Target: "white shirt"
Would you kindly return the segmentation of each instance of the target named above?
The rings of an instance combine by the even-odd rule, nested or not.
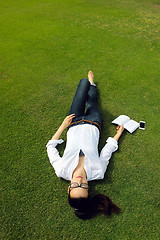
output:
[[[113,152],[115,152],[118,148],[118,144],[116,140],[110,137],[107,140],[105,145],[101,151],[100,155],[99,157],[98,151],[99,135],[99,131],[97,127],[93,125],[87,124],[80,125],[74,126],[68,129],[67,135],[67,139],[66,146],[64,153],[61,158],[58,151],[56,148],[57,144],[61,144],[63,141],[62,139],[58,140],[49,140],[48,144],[46,145],[47,149],[48,156],[57,176],[71,181],[73,172],[77,166],[79,159],[79,153],[81,149],[85,155],[85,161],[84,168],[86,172],[87,176],[87,181],[103,179],[108,164]]]

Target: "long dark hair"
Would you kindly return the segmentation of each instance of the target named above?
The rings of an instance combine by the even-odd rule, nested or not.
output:
[[[93,217],[98,213],[101,213],[105,215],[111,215],[112,213],[116,213],[116,214],[120,213],[120,208],[111,201],[110,198],[105,195],[99,194],[100,195],[96,195],[91,198],[90,196],[87,198],[71,198],[69,194],[68,196],[69,204],[74,208],[74,212],[76,216],[82,219],[89,219]]]

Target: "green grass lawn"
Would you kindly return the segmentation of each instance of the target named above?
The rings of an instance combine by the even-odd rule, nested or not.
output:
[[[160,86],[159,76],[160,68],[160,31],[160,1],[142,0],[78,0],[74,1],[68,0],[14,0],[1,1],[0,50],[1,106],[1,201],[1,232],[0,239],[71,239],[144,240],[155,240],[160,239],[160,186],[159,182],[160,166],[160,156],[159,143],[160,135],[159,126],[160,110],[159,106]],[[125,114],[137,121],[146,120],[146,131],[138,130],[133,134],[125,132],[120,141],[119,149],[112,158],[103,181],[95,181],[90,183],[91,187],[95,193],[107,194],[122,210],[121,214],[117,216],[107,217],[99,215],[88,221],[82,221],[75,217],[67,201],[67,182],[57,178],[49,162],[46,152],[46,144],[67,114],[78,83],[81,78],[86,77],[89,70],[93,70],[100,95],[100,106],[104,120],[104,126],[100,141],[99,150],[103,147],[108,136],[113,136],[116,128],[110,122],[120,114]],[[62,155],[65,144],[58,148]],[[66,131],[61,137],[66,140]]]

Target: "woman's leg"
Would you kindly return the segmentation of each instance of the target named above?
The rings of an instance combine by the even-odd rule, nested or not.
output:
[[[77,90],[74,97],[69,113],[69,115],[75,113],[76,115],[76,116],[73,121],[79,120],[80,118],[84,116],[85,109],[85,105],[87,100],[88,94],[88,92],[90,88],[90,82],[87,80],[89,79],[83,78],[80,82],[77,88]]]
[[[88,76],[89,80],[91,84],[90,89],[88,93],[88,97],[86,110],[86,114],[85,119],[91,121],[91,122],[95,122],[99,123],[99,124],[102,128],[103,119],[102,121],[102,116],[99,110],[97,101],[98,95],[98,91],[96,85],[94,83],[94,75],[92,71],[89,71]]]
[[[99,109],[97,101],[98,95],[98,90],[96,86],[92,86],[91,84],[90,89],[88,93],[88,97],[86,109],[85,119],[90,121],[99,123],[102,128],[103,119],[102,121],[102,116]]]

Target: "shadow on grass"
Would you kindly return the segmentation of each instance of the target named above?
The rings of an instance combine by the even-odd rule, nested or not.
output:
[[[99,96],[98,103],[100,111],[102,115],[103,121],[103,125],[102,130],[100,136],[99,144],[98,149],[99,153],[100,153],[105,144],[108,137],[112,137],[109,128],[110,130],[110,126],[111,122],[118,116],[115,116],[109,112],[105,109],[102,109],[102,101],[100,92],[99,91]],[[90,193],[94,195],[99,194],[103,194],[105,193],[101,192],[95,190],[95,186],[98,185],[100,186],[106,184],[112,183],[112,173],[114,169],[114,154],[113,154],[110,160],[105,174],[104,179],[100,180],[97,181],[97,180],[91,182],[90,185]],[[120,146],[124,139],[126,135],[126,132],[123,132],[123,134],[120,138],[118,142],[119,147]],[[117,153],[120,151],[119,148],[118,149],[116,152]],[[96,82],[97,86],[98,88],[98,84]],[[115,130],[116,128],[118,126],[115,126]],[[116,130],[115,133],[116,135]]]

